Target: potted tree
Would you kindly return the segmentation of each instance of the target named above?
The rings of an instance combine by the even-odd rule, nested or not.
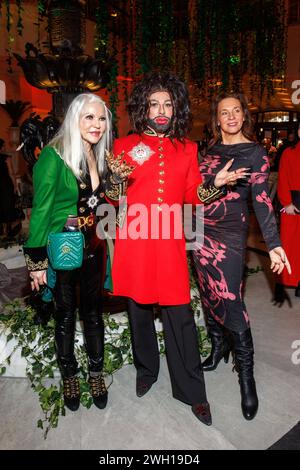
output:
[[[19,100],[15,101],[11,99],[7,100],[5,104],[0,104],[1,106],[7,113],[11,119],[10,132],[10,142],[15,145],[18,144],[19,138],[19,122],[22,115],[32,107],[30,102]]]

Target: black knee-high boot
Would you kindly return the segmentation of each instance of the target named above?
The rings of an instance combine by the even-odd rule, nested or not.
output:
[[[253,373],[254,363],[253,356],[254,358],[254,353],[253,342],[250,327],[248,329],[242,332],[237,332],[231,331],[234,344],[234,350],[235,366],[238,373],[241,395],[241,405],[244,418],[251,421],[256,415],[258,408],[258,400],[255,381]]]
[[[207,322],[208,334],[211,340],[212,349],[210,354],[203,363],[202,367],[204,371],[210,371],[215,370],[222,358],[224,358],[224,362],[228,363],[230,351],[230,347],[228,337],[228,335],[226,335],[225,328],[217,322],[214,318],[209,315],[207,318]]]

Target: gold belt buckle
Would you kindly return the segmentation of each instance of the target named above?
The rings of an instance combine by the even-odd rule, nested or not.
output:
[[[94,222],[94,216],[92,215],[90,215],[86,217],[87,221],[86,223],[88,226],[89,227],[93,226]]]
[[[78,225],[79,229],[87,225],[89,227],[93,226],[94,222],[94,216],[92,215],[90,215],[85,217],[83,216],[79,216],[78,219]]]

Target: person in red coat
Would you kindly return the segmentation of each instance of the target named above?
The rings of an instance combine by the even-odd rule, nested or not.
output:
[[[213,186],[203,187],[197,161],[197,145],[185,138],[190,124],[190,115],[187,89],[184,83],[170,73],[154,73],[150,74],[135,86],[127,108],[135,133],[115,140],[113,147],[113,157],[135,167],[128,180],[127,199],[127,215],[117,234],[112,272],[115,295],[128,297],[128,311],[131,330],[134,363],[137,370],[136,389],[137,396],[141,397],[146,394],[157,379],[159,370],[159,353],[154,322],[153,305],[160,306],[162,315],[167,359],[174,397],[192,406],[192,410],[198,419],[207,425],[211,424],[210,408],[207,400],[194,318],[190,305],[189,275],[181,215],[178,211],[185,204],[198,204],[211,201],[224,193],[218,188],[245,175],[244,167],[235,173],[229,171],[231,161],[217,174]],[[169,224],[165,225],[163,221],[171,207],[175,209]]]
[[[280,289],[280,285],[296,287],[295,295],[300,298],[300,252],[299,248],[300,230],[300,141],[294,146],[286,149],[283,154],[280,163],[279,169],[277,193],[280,202],[283,207],[281,211],[280,232],[282,244],[290,261],[292,271],[290,275],[285,269],[280,276],[280,283],[276,286],[277,294]]]

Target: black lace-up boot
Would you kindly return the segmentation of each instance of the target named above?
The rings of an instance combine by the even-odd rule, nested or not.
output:
[[[80,403],[80,386],[78,378],[75,374],[74,376],[67,377],[63,377],[63,385],[64,389],[63,393],[64,397],[64,402],[67,408],[68,408],[72,411],[76,411],[79,407]]]
[[[102,373],[100,373],[90,372],[89,382],[90,388],[90,392],[92,396],[95,406],[99,408],[99,409],[103,409],[105,408],[107,404],[108,394],[104,379]]]

